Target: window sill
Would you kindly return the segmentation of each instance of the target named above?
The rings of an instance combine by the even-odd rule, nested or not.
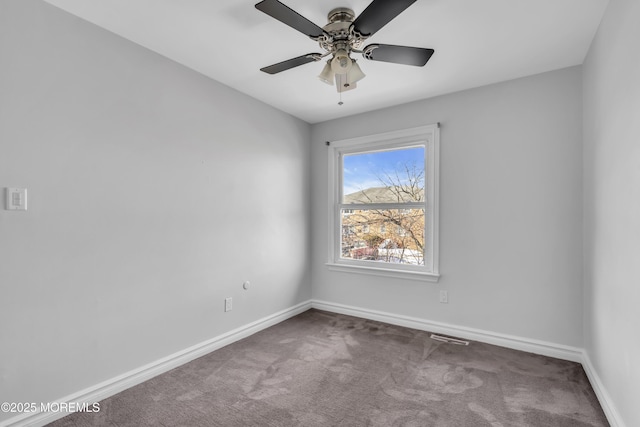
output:
[[[413,280],[437,283],[440,276],[439,274],[414,271],[400,270],[385,268],[379,268],[364,266],[351,265],[332,263],[326,263],[327,268],[332,271],[360,274],[372,275],[380,277],[388,277]]]

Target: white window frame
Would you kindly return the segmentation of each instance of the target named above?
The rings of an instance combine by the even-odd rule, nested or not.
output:
[[[439,148],[440,142],[439,123],[426,126],[336,141],[329,143],[328,158],[329,211],[328,256],[327,267],[331,270],[433,282],[437,282],[439,278]],[[416,147],[422,145],[425,149],[425,241],[424,266],[397,264],[341,258],[340,241],[341,226],[340,210],[352,205],[342,205],[342,189],[343,155]],[[407,204],[401,203],[396,206],[392,204],[380,204],[380,207],[395,209],[407,208]],[[366,205],[374,209],[378,205]]]

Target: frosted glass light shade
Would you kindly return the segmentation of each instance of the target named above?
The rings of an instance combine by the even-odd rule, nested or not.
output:
[[[357,60],[352,60],[352,65],[348,72],[347,73],[347,82],[350,84],[354,84],[359,81],[363,79],[366,75],[364,74],[359,66],[356,61]]]
[[[331,61],[331,68],[335,74],[345,74],[351,69],[352,65],[352,61],[348,54],[347,50],[341,49],[335,53],[333,58]]]
[[[324,67],[322,71],[318,77],[321,81],[329,85],[334,85],[334,76],[335,74],[332,69],[330,60],[328,60]]]

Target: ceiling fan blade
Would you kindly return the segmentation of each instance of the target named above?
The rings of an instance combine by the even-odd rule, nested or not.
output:
[[[383,27],[415,2],[417,0],[373,0],[369,5],[356,19],[353,23],[354,29],[364,36],[371,36]]]
[[[274,64],[260,69],[262,71],[269,74],[274,74],[311,62],[319,61],[322,55],[315,53],[312,53],[304,55]]]
[[[264,0],[254,5],[257,9],[291,27],[312,38],[317,38],[324,34],[323,29],[282,3],[276,0]]]
[[[367,46],[363,50],[363,56],[368,60],[387,62],[408,65],[423,66],[427,63],[435,51],[431,49],[413,47],[379,44],[372,44]]]

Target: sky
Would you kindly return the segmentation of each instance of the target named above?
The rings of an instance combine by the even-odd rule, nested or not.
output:
[[[393,174],[396,170],[403,171],[406,164],[415,164],[424,168],[425,151],[424,147],[416,147],[414,148],[399,149],[388,151],[382,151],[350,155],[344,155],[343,160],[343,194],[346,195],[365,189],[375,187],[385,186],[378,177],[389,173]],[[406,176],[406,173],[399,176]]]

